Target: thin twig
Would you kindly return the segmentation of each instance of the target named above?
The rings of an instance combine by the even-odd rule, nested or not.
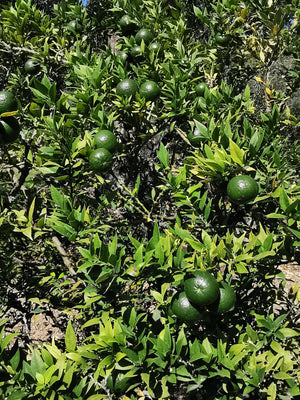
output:
[[[73,268],[66,252],[62,246],[61,242],[59,240],[56,236],[52,236],[52,241],[60,254],[62,257],[63,261],[65,265],[69,270],[72,275],[76,275],[76,274]]]

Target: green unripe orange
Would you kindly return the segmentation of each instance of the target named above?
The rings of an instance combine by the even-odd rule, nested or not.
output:
[[[191,144],[195,147],[200,147],[202,143],[203,138],[202,138],[200,130],[197,128],[195,128],[194,131],[190,131],[187,136],[187,137]]]
[[[202,314],[197,308],[192,305],[187,296],[185,292],[181,292],[181,293],[175,295],[173,299],[172,298],[171,308],[171,312],[177,316],[180,319],[184,321],[196,321],[202,318]]]
[[[2,91],[0,91],[0,115],[3,113],[15,111],[19,108],[18,107],[17,101],[15,97],[10,91],[4,90]]]
[[[104,148],[97,148],[91,152],[89,156],[89,164],[92,169],[98,172],[103,172],[107,171],[111,168],[113,160],[112,155],[109,150],[108,150]]]
[[[138,90],[138,85],[136,81],[132,79],[123,79],[123,80],[119,82],[116,88],[116,91],[117,95],[122,96],[130,97],[131,96],[135,96],[135,95]]]
[[[254,179],[250,176],[246,175],[239,175],[232,178],[228,183],[227,188],[227,192],[228,196],[232,202],[239,204],[243,204],[248,202],[252,200],[257,196],[259,189],[258,185]]]
[[[206,89],[209,89],[208,85],[204,82],[201,82],[196,85],[195,90],[196,94],[201,95],[199,96],[203,96],[205,92]]]
[[[205,306],[214,303],[218,298],[220,294],[219,287],[217,280],[209,272],[200,270],[187,275],[184,282],[184,290],[188,298],[193,305],[201,306]]]
[[[104,129],[100,129],[95,133],[94,138],[94,147],[97,148],[104,148],[110,151],[114,150],[117,144],[117,140],[115,135],[109,130]]]
[[[137,32],[135,36],[135,40],[137,44],[141,44],[143,40],[146,45],[150,43],[153,40],[154,36],[151,30],[146,28],[142,28]]]
[[[131,19],[129,15],[126,14],[122,16],[119,21],[119,25],[121,29],[124,34],[132,33],[136,28],[137,26],[135,22]]]
[[[217,44],[220,44],[218,45],[224,46],[228,44],[230,39],[230,36],[225,34],[216,34],[215,39]]]
[[[233,310],[235,305],[236,297],[235,293],[232,287],[224,282],[220,282],[219,284],[220,288],[220,296],[217,302],[217,312],[219,313],[223,313],[228,312]]]
[[[140,45],[136,45],[132,47],[130,51],[130,55],[134,58],[136,59],[142,56],[141,46]]]
[[[40,68],[36,61],[37,60],[30,59],[25,62],[24,67],[25,72],[29,74],[33,74],[37,72],[39,69]]]
[[[71,20],[68,24],[67,26],[69,30],[72,30],[76,32],[80,32],[79,33],[83,31],[83,27],[82,26],[78,20]]]
[[[148,101],[149,100],[155,100],[160,94],[160,88],[156,82],[148,80],[149,81],[145,81],[140,87],[140,96],[144,98]]]
[[[11,116],[12,117],[7,117],[0,120],[0,144],[6,144],[11,143],[17,140],[19,136],[20,131],[20,127],[18,121],[15,117]]]

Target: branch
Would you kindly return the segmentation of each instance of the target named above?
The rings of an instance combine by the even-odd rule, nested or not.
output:
[[[69,270],[71,274],[72,275],[76,275],[75,271],[74,270],[66,252],[62,246],[61,242],[59,240],[56,236],[52,236],[52,241],[60,254],[62,257],[63,261],[65,265]]]

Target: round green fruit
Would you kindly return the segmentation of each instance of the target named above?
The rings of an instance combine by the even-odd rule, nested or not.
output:
[[[20,127],[18,122],[16,118],[14,117],[7,117],[1,120],[0,121],[0,143],[2,144],[6,144],[11,143],[17,140],[19,136],[20,131]]]
[[[17,101],[15,97],[11,92],[4,90],[5,91],[0,91],[0,115],[3,113],[15,111],[19,108],[18,107]]]
[[[118,59],[123,63],[125,63],[126,62],[128,57],[128,53],[125,51],[120,51],[117,56]]]
[[[94,147],[97,148],[104,148],[110,151],[114,150],[117,144],[117,140],[115,135],[109,130],[103,130],[101,129],[96,132],[94,136]]]
[[[134,58],[138,58],[142,56],[141,46],[140,45],[136,45],[132,47],[130,51],[130,55]]]
[[[204,82],[200,82],[202,83],[197,84],[195,88],[195,91],[198,95],[203,96],[204,94],[206,89],[209,89],[208,85]]]
[[[137,27],[136,23],[129,17],[131,16],[124,14],[119,21],[119,25],[123,33],[126,34],[131,33],[135,31]]]
[[[178,317],[180,319],[184,321],[196,321],[202,318],[202,313],[195,307],[191,303],[185,292],[180,292],[182,293],[177,294],[173,297],[171,305],[171,309],[172,313]]]
[[[218,298],[220,294],[219,287],[217,280],[210,273],[206,271],[197,271],[187,276],[184,282],[184,290],[187,296],[191,303],[200,306],[208,305],[214,303]]]
[[[157,42],[152,42],[151,44],[150,42],[149,49],[149,50],[153,50],[152,51],[157,53],[158,51],[159,53],[160,48],[160,44]]]
[[[131,96],[135,96],[135,95],[138,90],[138,85],[136,81],[132,79],[124,79],[117,84],[116,91],[117,95],[122,96],[130,97]]]
[[[216,43],[223,46],[229,43],[230,38],[229,35],[223,34],[217,34],[215,37],[215,39]]]
[[[68,27],[72,29],[76,29],[76,26],[77,24],[75,20],[73,20],[68,23]]]
[[[71,20],[68,24],[68,26],[67,24],[68,29],[73,30],[76,32],[82,32],[83,28],[81,24],[80,24],[78,20]]]
[[[39,65],[36,60],[30,59],[26,61],[24,65],[24,69],[27,74],[33,74],[39,71]]]
[[[220,296],[218,300],[217,301],[217,312],[220,313],[225,313],[233,310],[235,305],[236,297],[235,293],[232,287],[224,282],[220,282],[219,284],[220,290]]]
[[[146,45],[147,45],[152,41],[154,37],[152,32],[151,30],[146,28],[142,28],[137,32],[135,36],[135,40],[137,44],[141,44],[143,40]]]
[[[252,200],[257,196],[259,189],[258,185],[254,179],[250,176],[246,175],[239,175],[234,177],[228,182],[227,189],[227,193],[231,201],[238,204],[243,204],[248,202]]]
[[[143,83],[140,88],[140,96],[144,98],[148,101],[149,100],[155,100],[160,94],[160,88],[156,82],[148,80]]]
[[[112,165],[113,160],[112,155],[109,150],[108,150],[104,148],[97,148],[91,152],[89,156],[89,164],[92,169],[98,172],[104,172],[110,169]]]

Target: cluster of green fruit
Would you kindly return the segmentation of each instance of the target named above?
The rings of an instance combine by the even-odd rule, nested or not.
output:
[[[138,84],[134,79],[127,78],[122,80],[118,83],[116,88],[116,92],[118,96],[130,97],[134,96],[139,90],[140,97],[144,98],[148,101],[154,101],[158,97],[160,93],[160,89],[159,85],[155,82],[150,80],[143,82],[140,88]]]
[[[136,33],[134,37],[135,44],[130,51],[130,56],[135,59],[142,55],[142,44],[146,45],[150,51],[151,49],[158,52],[160,45],[153,41],[154,37],[152,30],[146,28],[142,28],[137,31],[137,24],[127,15],[123,15],[119,21],[119,25],[124,35]],[[116,91],[117,95],[127,97],[134,96],[139,90],[140,97],[144,98],[148,101],[154,101],[160,94],[160,87],[155,81],[147,80],[139,87],[138,83],[133,79],[122,79],[117,86]],[[128,56],[127,52],[121,51],[118,56],[120,58],[124,61]]]
[[[117,146],[118,142],[116,137],[112,131],[105,129],[98,129],[93,136],[93,143],[91,151],[89,155],[89,164],[92,169],[97,172],[105,172],[110,170],[113,162],[113,158],[112,154],[115,150]]]
[[[9,91],[3,90],[5,91],[0,91],[0,145],[4,144],[8,144],[14,142],[19,136],[20,131],[20,127],[18,121],[14,116],[18,111],[18,105],[17,100],[13,94]]]
[[[137,26],[136,22],[129,16],[130,15],[124,14],[119,21],[119,25],[124,35],[131,35],[135,32],[136,32],[135,37],[135,41],[137,45],[141,45],[142,41],[147,45],[154,39],[153,31],[147,28],[142,28],[137,31]]]
[[[139,59],[142,55],[142,44],[148,47],[144,47],[144,49],[152,50],[158,52],[160,48],[159,43],[153,41],[154,35],[151,29],[146,28],[142,28],[137,31],[137,24],[127,15],[123,15],[119,21],[119,25],[124,35],[131,35],[135,33],[134,40],[135,44],[131,47],[130,51],[130,55],[132,59]],[[119,53],[119,57],[124,61],[128,58],[128,54],[123,51]]]
[[[136,33],[135,38],[135,45],[131,48],[130,55],[134,58],[138,58],[142,53],[142,42],[151,49],[151,43],[154,37],[154,36],[151,30],[146,28],[142,28]]]
[[[234,290],[227,284],[223,281],[219,283],[209,272],[200,270],[187,275],[184,280],[184,290],[178,293],[173,297],[171,305],[171,312],[176,315],[179,319],[186,321],[191,321],[204,320],[209,321],[213,316],[233,310],[236,298]],[[229,198],[233,203],[240,204],[244,204],[252,200],[257,196],[259,188],[255,180],[251,177],[247,175],[239,175],[230,179],[227,186],[227,193]]]
[[[183,321],[209,320],[213,316],[228,312],[234,309],[236,297],[235,293],[231,286],[224,282],[218,282],[213,275],[206,271],[199,270],[186,275],[184,281],[184,290],[175,294],[173,297],[171,304],[171,312]]]

